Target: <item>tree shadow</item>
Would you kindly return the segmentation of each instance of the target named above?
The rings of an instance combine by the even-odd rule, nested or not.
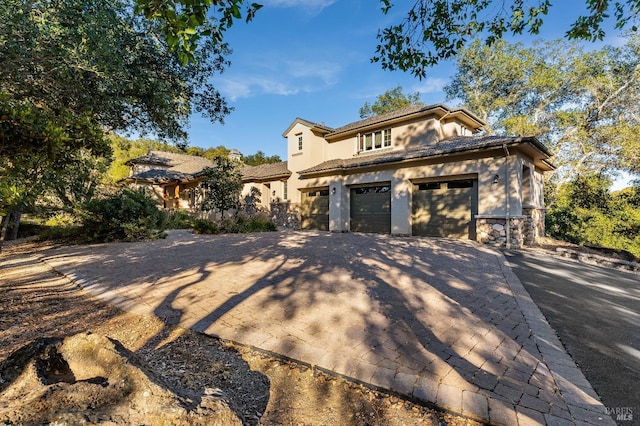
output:
[[[495,251],[470,242],[423,238],[397,238],[386,235],[291,232],[242,235],[204,236],[189,235],[161,242],[139,243],[99,250],[101,267],[96,271],[95,259],[71,264],[72,269],[93,271],[92,279],[105,291],[132,291],[136,286],[135,297],[152,307],[152,313],[201,332],[256,347],[302,361],[359,381],[458,410],[464,409],[453,393],[467,391],[481,394],[513,407],[524,399],[538,399],[540,411],[565,403],[554,392],[556,386],[533,339],[525,319],[504,279],[498,263],[500,258]],[[127,280],[114,279],[115,270]]]

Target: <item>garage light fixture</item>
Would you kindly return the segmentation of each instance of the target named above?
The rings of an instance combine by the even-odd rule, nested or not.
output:
[[[500,175],[496,174],[493,179],[493,184],[498,184],[499,182],[499,176]]]
[[[336,187],[333,187],[331,192],[333,196],[334,195],[336,194]]]

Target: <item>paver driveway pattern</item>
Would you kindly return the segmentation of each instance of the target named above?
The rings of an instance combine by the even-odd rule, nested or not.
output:
[[[530,251],[505,253],[513,269],[560,337],[573,357],[611,412],[614,419],[619,418],[622,425],[640,424],[640,302],[640,274],[591,265]]]
[[[469,242],[420,238],[397,238],[383,235],[283,232],[243,235],[201,236],[174,230],[165,241],[64,247],[49,253],[45,261],[95,294],[130,311],[162,317],[169,322],[282,355],[376,386],[447,408],[455,412],[499,424],[612,424],[596,394],[566,352],[498,251]]]

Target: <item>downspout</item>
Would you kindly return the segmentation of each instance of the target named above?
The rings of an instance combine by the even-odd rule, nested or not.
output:
[[[506,144],[503,144],[503,148],[505,153],[505,198],[506,210],[505,214],[506,224],[506,249],[511,249],[510,215],[510,202],[509,179],[509,169],[508,158],[510,154]]]

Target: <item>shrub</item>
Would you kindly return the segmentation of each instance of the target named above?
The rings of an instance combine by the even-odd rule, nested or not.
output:
[[[220,232],[220,230],[217,224],[209,220],[205,219],[195,219],[193,226],[193,233],[198,234],[216,234]]]
[[[148,239],[162,238],[166,236],[163,232],[166,226],[167,216],[165,212],[159,209],[156,201],[142,191],[129,189],[124,189],[118,193],[103,199],[95,199],[85,203],[79,212],[82,224],[84,239],[88,242],[104,242],[120,240],[125,241],[132,241]]]
[[[187,212],[183,210],[175,210],[174,212],[169,214],[166,229],[188,229],[194,227],[195,219],[192,215]]]
[[[250,217],[240,214],[239,215],[226,219],[221,222],[221,227],[224,232],[233,233],[242,233],[259,232],[276,231],[277,229],[276,225],[271,222],[268,218],[262,215],[255,215]]]
[[[265,232],[276,231],[277,229],[276,225],[272,221],[267,218],[265,218],[258,216],[252,216],[246,224],[245,231],[243,232]]]
[[[42,231],[39,235],[39,240],[44,240],[75,239],[82,235],[82,229],[76,217],[68,213],[60,212],[50,217],[44,221],[44,226]]]

